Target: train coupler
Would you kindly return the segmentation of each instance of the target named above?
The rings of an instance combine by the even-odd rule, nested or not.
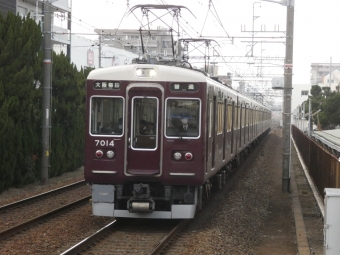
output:
[[[137,212],[153,212],[155,208],[155,203],[152,199],[142,200],[131,199],[127,201],[127,207],[130,213]]]

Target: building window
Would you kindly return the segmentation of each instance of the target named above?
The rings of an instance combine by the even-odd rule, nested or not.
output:
[[[310,91],[307,90],[302,90],[301,92],[301,96],[306,96],[307,95],[308,97],[308,92]]]
[[[334,83],[334,81],[335,80],[331,79],[331,83]],[[329,79],[327,79],[327,83],[329,83]]]

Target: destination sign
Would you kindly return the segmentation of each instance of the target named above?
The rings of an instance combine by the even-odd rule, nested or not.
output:
[[[103,90],[105,89],[110,90],[119,90],[121,87],[121,83],[118,81],[95,81],[94,84],[94,89]]]
[[[171,83],[170,86],[170,90],[176,92],[194,92],[199,90],[199,85],[195,83]]]

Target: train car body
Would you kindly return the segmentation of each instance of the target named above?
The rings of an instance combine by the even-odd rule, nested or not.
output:
[[[203,191],[210,188],[212,178],[220,173],[261,135],[270,128],[271,116],[270,110],[259,103],[210,78],[200,71],[187,68],[155,64],[133,64],[95,70],[90,73],[87,80],[86,121],[85,180],[92,185],[92,198],[93,214],[100,216],[143,218],[184,219],[193,218],[197,207],[201,204]],[[222,177],[226,177],[224,171]]]

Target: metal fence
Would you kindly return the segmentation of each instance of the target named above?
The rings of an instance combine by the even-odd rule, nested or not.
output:
[[[296,126],[292,125],[292,133],[291,131],[293,137],[310,175],[314,182],[319,192],[324,199],[324,188],[340,188],[340,163],[337,158],[322,147],[322,145],[318,144],[299,129]]]

